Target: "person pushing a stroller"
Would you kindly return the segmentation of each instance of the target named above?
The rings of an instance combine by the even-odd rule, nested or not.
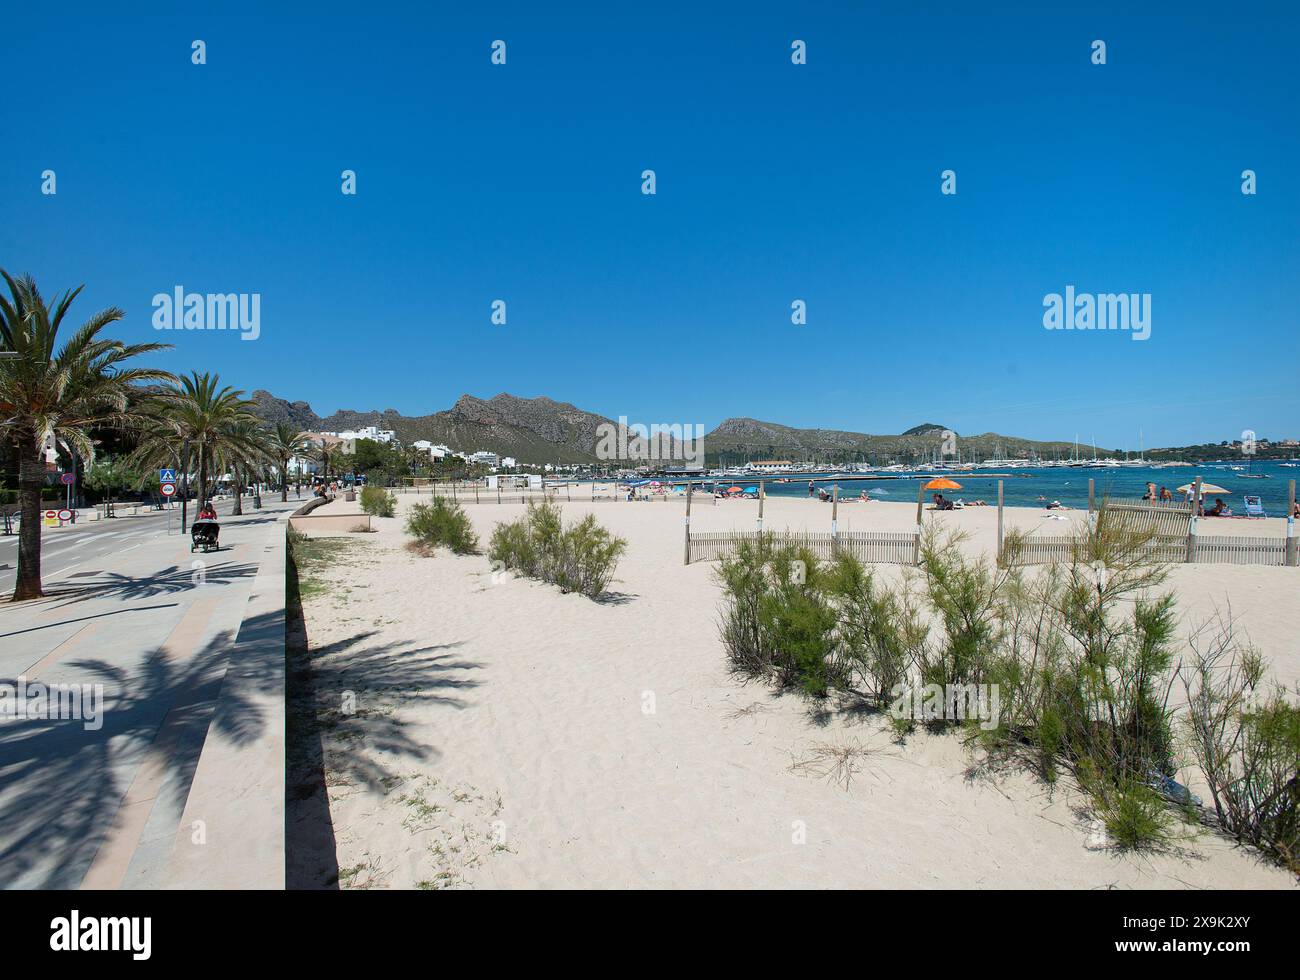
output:
[[[192,539],[191,552],[200,548],[205,552],[219,549],[219,525],[215,509],[210,501],[204,504],[193,523],[191,529]]]

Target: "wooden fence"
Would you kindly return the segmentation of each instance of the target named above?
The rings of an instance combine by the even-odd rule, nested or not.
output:
[[[1196,535],[1189,538],[1163,538],[1153,541],[1142,550],[1146,556],[1163,563],[1220,563],[1283,566],[1288,564],[1287,537],[1270,538],[1246,536],[1206,536]],[[1075,539],[1068,537],[1031,537],[1023,538],[1018,547],[1004,546],[1003,559],[1007,564],[1028,565],[1061,562],[1069,563],[1074,560]]]
[[[1076,560],[1075,549],[1079,543],[1075,538],[1066,536],[1029,536],[1021,539],[1016,547],[1004,543],[1001,553],[1000,562],[1019,566],[1062,562],[1070,563]],[[1171,563],[1186,562],[1188,553],[1188,538],[1162,537],[1151,541],[1142,549],[1145,555],[1157,561]]]
[[[730,553],[740,541],[756,541],[764,537],[779,545],[792,544],[806,547],[822,560],[829,560],[838,552],[851,554],[866,562],[914,565],[918,562],[919,538],[915,532],[841,532],[837,534],[826,532],[792,532],[727,531],[723,532],[687,532],[687,563],[714,560]]]
[[[1141,549],[1145,556],[1163,563],[1211,563],[1256,564],[1270,566],[1300,566],[1300,545],[1294,536],[1268,537],[1216,535],[1203,536],[1197,533],[1199,523],[1192,519],[1200,500],[1200,481],[1196,481],[1193,501],[1167,502],[1109,498],[1095,505],[1095,481],[1089,480],[1089,520],[1096,520],[1104,527],[1140,535],[1155,534]],[[1022,565],[1076,561],[1076,540],[1070,537],[1024,537],[1013,546],[1004,543],[999,519],[998,557],[1000,563]],[[1292,481],[1289,488],[1290,508],[1294,506],[1296,484]]]
[[[1287,565],[1287,537],[1269,538],[1242,536],[1195,536],[1192,547],[1192,562],[1203,563],[1257,564],[1276,566]]]
[[[1114,528],[1135,533],[1147,533],[1152,531],[1160,537],[1185,537],[1189,532],[1193,508],[1190,502],[1166,502],[1116,499],[1112,498],[1104,501],[1097,513],[1102,522]]]

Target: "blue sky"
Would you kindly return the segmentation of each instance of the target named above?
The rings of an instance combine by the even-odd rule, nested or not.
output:
[[[212,369],[237,386],[309,401],[321,415],[340,407],[420,414],[448,407],[460,393],[546,395],[631,421],[715,424],[730,415],[883,434],[921,423],[1137,449],[1140,427],[1148,447],[1259,435],[1300,436],[1294,355],[1300,306],[1300,128],[1295,124],[1300,18],[1293,5],[1196,5],[1072,4],[1059,13],[1031,4],[696,3],[643,5],[429,4],[220,5],[133,4],[130,16],[98,4],[22,5],[5,16],[10,137],[0,158],[0,268],[34,274],[47,294],[84,282],[80,313],[115,304],[128,310],[121,335],[177,343],[160,361],[174,370]],[[191,291],[261,293],[261,338],[245,343],[229,332],[155,332],[150,299],[179,285]],[[1043,296],[1072,284],[1081,292],[1151,293],[1152,337],[1043,330]],[[807,41],[808,64],[791,65],[791,40]],[[357,196],[340,194],[342,170],[357,171]],[[1257,195],[1240,193],[1242,169],[1258,172]],[[490,65],[490,43],[507,41],[507,65]],[[492,300],[507,301],[508,324],[490,324]],[[1107,41],[1107,65],[1090,64],[1092,40]],[[790,323],[792,300],[807,301],[808,324]],[[190,64],[192,40],[207,42],[207,65]],[[957,172],[957,195],[940,194],[942,170]],[[643,169],[657,171],[657,195],[641,194]],[[57,172],[57,195],[41,194],[43,170]]]

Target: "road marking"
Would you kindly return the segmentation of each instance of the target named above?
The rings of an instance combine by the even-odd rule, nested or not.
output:
[[[79,645],[96,632],[99,626],[98,622],[89,622],[65,639],[52,650],[25,671],[24,676],[30,681],[39,679],[45,670],[61,659],[74,648]]]

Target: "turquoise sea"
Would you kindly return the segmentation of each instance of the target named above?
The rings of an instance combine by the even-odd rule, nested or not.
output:
[[[1236,514],[1243,513],[1243,495],[1259,495],[1269,516],[1286,516],[1289,480],[1300,480],[1300,468],[1290,468],[1278,462],[1253,462],[1249,472],[1263,478],[1247,478],[1244,472],[1228,468],[1246,464],[1224,462],[1162,468],[1144,467],[1096,468],[1032,468],[989,471],[865,474],[884,478],[879,480],[837,479],[835,474],[791,476],[783,485],[767,477],[764,481],[768,495],[807,497],[810,478],[817,488],[839,485],[841,497],[857,497],[863,489],[882,500],[916,501],[918,481],[926,482],[937,477],[948,477],[961,485],[961,490],[943,491],[952,499],[980,499],[996,504],[998,478],[1004,481],[1004,501],[1009,506],[1037,507],[1054,500],[1073,508],[1087,507],[1089,478],[1095,480],[1097,497],[1141,498],[1148,482],[1174,490],[1200,476],[1205,483],[1219,486],[1228,492],[1205,494],[1211,503],[1220,495]],[[748,487],[758,484],[754,478],[737,478],[733,485]]]

